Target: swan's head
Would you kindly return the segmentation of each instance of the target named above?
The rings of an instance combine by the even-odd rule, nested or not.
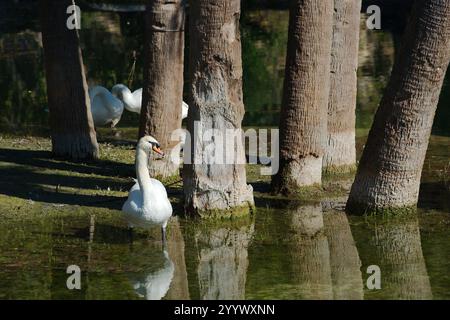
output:
[[[130,89],[125,85],[123,84],[116,84],[111,90],[112,94],[116,97],[122,100],[123,98],[123,93],[125,92],[129,92],[131,93]]]
[[[159,142],[153,137],[149,135],[148,135],[141,138],[138,143],[138,148],[140,148],[144,150],[148,153],[150,153],[150,151],[156,152],[158,154],[164,157],[164,153],[161,149]]]

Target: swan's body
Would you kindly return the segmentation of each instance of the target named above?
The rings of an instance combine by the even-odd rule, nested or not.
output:
[[[141,110],[142,100],[142,88],[138,89],[133,92],[126,86],[122,84],[116,84],[112,89],[112,94],[123,102],[125,107],[128,111],[140,114]],[[182,111],[181,109],[182,119],[187,118],[189,106],[183,100],[182,105]]]
[[[145,276],[145,278],[141,280],[133,280],[133,286],[135,290],[139,296],[148,300],[161,300],[167,293],[170,287],[174,274],[175,267],[173,262],[170,258],[166,250],[163,251],[164,260],[164,264],[162,268]]]
[[[112,94],[106,88],[99,86],[95,86],[89,89],[89,95],[91,106],[91,111],[95,127],[104,126],[110,124],[113,129],[120,120],[122,114],[124,109],[124,104]]]
[[[157,152],[162,153],[159,148],[159,143],[152,137],[146,136],[140,139],[136,151],[136,165],[137,181],[134,186],[130,189],[129,195],[127,200],[123,205],[122,210],[131,227],[138,226],[146,228],[150,226],[159,225],[162,227],[164,239],[165,233],[165,229],[172,214],[172,207],[165,188],[161,182],[149,177],[148,162],[149,154],[152,149]]]
[[[188,104],[183,101],[182,102],[182,119],[183,121],[186,117],[187,119],[189,107]]]

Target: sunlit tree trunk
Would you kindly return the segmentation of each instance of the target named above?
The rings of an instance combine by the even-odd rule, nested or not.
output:
[[[98,146],[94,129],[82,58],[79,42],[79,37],[76,29],[70,30],[66,24],[69,16],[66,12],[68,7],[74,3],[70,0],[40,0],[40,6],[47,88],[52,140],[52,150],[54,155],[65,157],[76,160],[98,158]]]
[[[190,110],[188,120],[188,130],[195,141],[191,148],[186,146],[183,176],[186,211],[190,214],[206,217],[217,216],[228,216],[248,214],[254,206],[252,187],[246,184],[245,156],[240,132],[233,142],[225,146],[224,139],[227,134],[241,128],[244,110],[242,87],[242,66],[240,32],[239,28],[240,0],[198,0],[190,3],[190,103]],[[208,131],[214,134],[214,139],[207,138]],[[226,157],[231,155],[231,159],[225,165]],[[190,157],[191,164],[187,164],[186,157]]]
[[[283,98],[280,123],[280,168],[278,174],[272,179],[272,187],[274,192],[291,193],[297,191],[299,187],[321,184],[322,162],[326,136],[328,95],[329,91],[333,9],[333,1],[329,0],[320,1],[312,0],[298,0],[292,2],[290,12],[289,33]]]
[[[147,5],[145,38],[144,43],[144,78],[142,107],[140,119],[140,126],[139,137],[149,134],[155,137],[160,143],[163,150],[169,155],[172,149],[178,142],[171,140],[171,135],[174,130],[181,128],[181,109],[183,94],[184,32],[185,9],[183,0],[168,1],[164,0],[149,0]],[[150,175],[155,176],[169,177],[177,173],[179,164],[170,156],[150,162]]]
[[[357,85],[357,79],[359,35],[361,0],[334,0],[333,31],[331,57],[330,90],[328,105],[328,130],[327,143],[323,160],[323,165],[326,171],[348,171],[353,169],[356,162],[355,133],[355,116]]]
[[[403,210],[413,207],[417,204],[421,174],[437,104],[450,57],[450,2],[438,0],[417,0],[405,34],[401,50],[397,57],[388,87],[377,111],[347,204],[347,210],[352,213],[379,212],[389,210]]]

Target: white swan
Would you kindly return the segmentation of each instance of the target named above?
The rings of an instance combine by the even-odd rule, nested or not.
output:
[[[183,101],[182,102],[182,120],[186,119],[188,115],[188,112],[189,108],[188,104]]]
[[[112,89],[112,94],[123,102],[125,107],[128,111],[140,114],[141,110],[142,100],[142,88],[138,89],[133,92],[126,86],[122,84],[116,84]],[[189,107],[188,104],[183,101],[182,104],[182,119],[186,119],[188,115],[188,111]]]
[[[107,90],[107,89],[101,86],[95,86],[89,89],[89,95],[91,106],[91,111],[95,127],[104,126],[110,124],[113,129],[120,120],[122,114],[124,109],[124,104]]]
[[[149,152],[153,151],[159,154],[164,155],[160,148],[160,146],[156,139],[150,136],[144,136],[139,140],[136,151],[136,162],[135,164],[137,177],[137,181],[134,186],[130,189],[128,199],[123,205],[122,210],[128,222],[130,227],[138,226],[146,228],[150,226],[159,225],[162,227],[162,236],[163,242],[165,245],[165,232],[167,224],[172,214],[172,207],[165,188],[163,184],[159,181],[150,177],[148,167]]]
[[[132,281],[134,289],[139,296],[148,300],[160,300],[165,297],[170,288],[174,274],[175,268],[173,261],[170,258],[167,251],[165,249],[163,252],[164,264],[159,270],[152,272],[148,274],[142,279],[136,279]]]
[[[117,84],[111,89],[112,94],[123,102],[126,110],[136,113],[140,114],[142,102],[142,88],[137,90],[133,92],[126,86],[122,84]]]

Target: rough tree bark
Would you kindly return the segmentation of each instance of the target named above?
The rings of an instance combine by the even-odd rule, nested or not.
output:
[[[198,215],[203,217],[240,215],[249,213],[254,205],[252,187],[246,184],[245,159],[242,139],[239,132],[233,143],[225,144],[223,140],[230,131],[240,130],[244,112],[242,85],[242,66],[240,33],[239,28],[240,0],[199,0],[191,2],[190,29],[190,109],[187,128],[194,142],[190,145],[188,137],[186,140],[183,176],[186,212],[191,215]],[[207,133],[214,129],[215,138],[206,140]],[[225,164],[225,156],[233,156],[234,162]],[[190,157],[191,163],[187,163],[186,157]],[[223,157],[219,156],[223,151]]]
[[[79,36],[76,29],[71,30],[65,25],[69,16],[66,12],[68,6],[73,5],[73,0],[41,0],[39,4],[43,39],[44,55],[47,85],[48,103],[50,115],[50,121],[52,141],[52,151],[55,156],[61,156],[76,160],[98,158],[98,146],[90,108],[90,102],[88,94],[81,52],[79,45]]]
[[[333,2],[329,0],[321,1],[309,0],[292,1],[290,12],[289,33],[283,98],[280,123],[280,168],[278,174],[273,177],[272,184],[273,191],[287,194],[296,192],[299,187],[309,186],[321,183],[322,161],[326,136],[328,96],[329,92],[333,7]]]
[[[419,192],[421,173],[431,131],[433,120],[441,89],[450,58],[450,2],[438,0],[417,0],[404,38],[401,50],[397,57],[388,87],[377,111],[358,169],[347,204],[347,211],[357,214],[368,212],[403,211],[416,206]]]
[[[140,117],[140,124],[139,137],[149,134],[155,137],[160,143],[163,150],[169,155],[172,150],[179,142],[171,140],[171,135],[174,130],[181,128],[181,108],[183,96],[184,37],[184,25],[185,15],[184,0],[169,1],[165,0],[149,0],[146,13],[146,27],[144,45],[144,78],[142,109]],[[149,169],[152,176],[168,177],[178,173],[179,163],[173,160],[172,156],[168,156],[163,159],[154,159],[150,163]]]
[[[356,162],[355,133],[355,114],[357,91],[357,77],[358,59],[361,0],[334,0],[333,30],[331,56],[330,91],[328,105],[328,128],[327,143],[323,160],[323,166],[326,171],[333,171],[344,172],[353,170]]]

